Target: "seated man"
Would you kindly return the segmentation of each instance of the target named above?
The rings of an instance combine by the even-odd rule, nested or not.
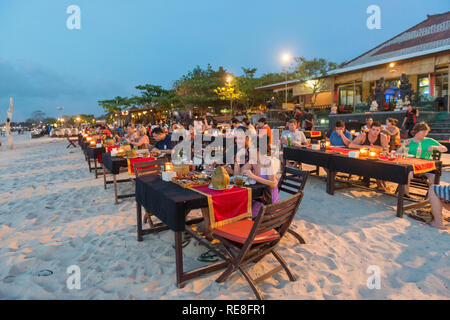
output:
[[[371,126],[368,132],[363,132],[357,137],[349,144],[349,148],[359,149],[363,147],[368,148],[376,148],[380,150],[380,152],[387,151],[389,150],[388,140],[385,134],[381,133],[381,122],[375,121]],[[387,188],[385,181],[380,180],[376,180],[377,184],[377,188],[379,191],[386,192]],[[367,177],[365,181],[370,181]]]
[[[370,117],[366,119],[365,124],[361,129],[363,132],[369,132],[369,131],[372,126],[374,122],[373,123],[373,119],[374,118]]]
[[[431,205],[433,218],[432,226],[439,228],[444,228],[443,221],[449,219],[443,217],[442,210],[444,205],[445,210],[450,210],[450,186],[431,185],[429,189],[429,200]]]
[[[375,120],[371,126],[368,132],[363,132],[357,137],[349,144],[349,148],[353,148],[358,149],[362,147],[368,147],[366,148],[374,147],[380,149],[383,151],[388,151],[389,147],[387,138],[385,134],[381,133],[381,123]]]
[[[335,130],[331,133],[330,138],[330,144],[333,146],[337,146],[344,147],[349,146],[352,141],[352,135],[349,131],[345,129],[345,124],[342,120],[338,120],[335,126]]]
[[[302,131],[298,130],[297,126],[297,122],[295,119],[291,119],[288,126],[289,130],[283,132],[281,139],[283,146],[287,146],[288,144],[288,138],[290,138],[291,142],[291,146],[297,146],[306,145],[307,143],[306,137]]]
[[[160,150],[163,153],[170,154],[172,149],[173,149],[173,144],[171,138],[171,134],[165,134],[162,129],[160,127],[153,129],[152,135],[156,142],[152,151]]]

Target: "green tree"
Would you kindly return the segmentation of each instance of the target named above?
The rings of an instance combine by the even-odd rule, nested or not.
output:
[[[130,100],[126,97],[122,97],[118,96],[113,99],[108,100],[104,100],[98,101],[98,104],[103,108],[106,113],[119,113],[127,109],[130,105]]]
[[[148,84],[142,85],[136,86],[136,90],[137,89],[141,91],[141,96],[136,96],[132,98],[136,105],[141,105],[149,108],[153,108],[157,111],[166,110],[171,110],[174,108],[181,108],[179,96],[178,98],[175,90],[168,90],[164,89],[160,86]]]
[[[40,110],[35,110],[37,111],[32,112],[31,117],[26,121],[30,120],[30,122],[37,123],[39,123],[44,120],[46,116],[44,112]]]
[[[327,82],[328,72],[337,68],[338,66],[336,63],[328,61],[322,58],[315,58],[311,60],[308,60],[303,57],[298,57],[294,59],[297,63],[295,70],[296,78],[300,80],[305,83],[312,90],[311,109],[314,114],[314,107],[317,99],[317,95],[326,88]]]
[[[214,70],[211,65],[208,64],[207,69],[202,69],[199,65],[186,75],[182,76],[179,80],[175,82],[174,87],[176,93],[179,97],[181,103],[191,108],[196,107],[204,108],[211,107],[218,107],[223,106],[223,102],[220,97],[214,91],[216,88],[225,86],[226,78],[228,74],[223,67],[219,67],[218,70]]]

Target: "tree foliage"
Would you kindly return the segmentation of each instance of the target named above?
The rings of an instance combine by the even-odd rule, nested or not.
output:
[[[297,63],[294,73],[295,71],[296,78],[306,83],[310,87],[312,91],[312,95],[311,106],[313,111],[318,94],[325,89],[328,73],[332,70],[336,69],[338,66],[336,63],[328,61],[322,58],[315,58],[311,60],[308,60],[303,57],[298,57],[294,59]]]

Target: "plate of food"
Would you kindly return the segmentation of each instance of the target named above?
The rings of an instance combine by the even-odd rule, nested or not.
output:
[[[242,186],[247,182],[248,178],[247,176],[243,176],[238,175],[230,177],[230,182],[237,186]]]
[[[190,188],[194,187],[205,186],[210,184],[210,180],[205,174],[193,172],[189,172],[187,175],[176,177],[172,179],[172,183],[173,182],[185,188]]]
[[[216,188],[211,184],[210,183],[208,187],[213,190],[220,190],[220,191],[224,190],[228,190],[234,187],[234,185],[231,185],[231,184],[227,186],[227,187],[223,189],[218,189]]]

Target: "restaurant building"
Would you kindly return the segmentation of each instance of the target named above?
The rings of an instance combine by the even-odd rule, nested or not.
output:
[[[399,97],[401,75],[405,74],[413,91],[416,104],[424,110],[435,111],[450,111],[448,95],[448,87],[450,56],[450,11],[445,13],[427,16],[427,19],[346,63],[338,69],[329,73],[326,86],[318,95],[316,104],[317,108],[324,108],[336,103],[340,112],[345,110],[356,111],[360,107],[362,111],[367,111],[374,97],[375,89],[381,78],[384,78],[384,102],[379,111],[393,109]],[[292,80],[287,83],[280,83],[257,88],[259,90],[290,90],[291,102],[298,103],[306,107],[310,107],[312,95],[311,88],[304,82]]]

